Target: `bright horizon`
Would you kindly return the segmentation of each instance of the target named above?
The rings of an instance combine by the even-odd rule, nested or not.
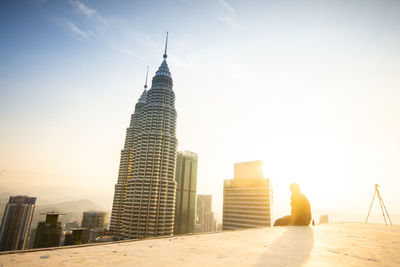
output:
[[[2,35],[0,50],[0,169],[7,169],[0,177],[0,187],[9,188],[14,193],[28,193],[46,200],[74,199],[87,196],[98,201],[110,210],[126,131],[136,102],[142,91],[148,65],[150,82],[162,60],[165,32],[169,30],[168,62],[174,83],[176,97],[178,150],[189,150],[199,154],[198,194],[214,194],[214,211],[221,215],[223,179],[233,179],[233,163],[243,161],[264,160],[264,177],[272,178],[274,194],[274,218],[290,211],[289,183],[296,182],[310,200],[312,209],[366,215],[374,192],[374,184],[379,184],[382,196],[390,215],[400,213],[400,87],[400,3],[393,1],[278,1],[254,1],[252,5],[237,1],[157,1],[150,3],[123,1],[116,5],[108,1],[38,1],[3,1],[0,5],[0,31]],[[373,214],[380,215],[376,201]]]

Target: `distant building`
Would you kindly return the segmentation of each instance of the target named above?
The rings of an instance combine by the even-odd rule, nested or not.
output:
[[[329,223],[329,216],[327,215],[320,215],[319,224],[324,224]]]
[[[262,166],[262,161],[253,161],[249,162],[234,163],[234,179],[224,181],[223,210],[223,230],[229,230],[267,226],[272,226],[272,215],[271,211],[272,203],[272,192],[270,180],[263,177]]]
[[[77,245],[86,244],[89,242],[90,234],[90,230],[87,228],[79,227],[81,228],[74,228],[76,229],[69,230],[69,232],[65,234],[64,246],[73,245]]]
[[[37,228],[32,228],[30,231],[28,238],[28,241],[26,242],[25,249],[32,249],[33,247],[34,242],[36,234]]]
[[[7,204],[9,200],[9,195],[1,195],[0,198],[0,217],[3,217],[4,211]]]
[[[0,235],[0,251],[18,250],[25,249],[26,244],[28,241],[28,236],[35,207],[36,197],[20,196],[10,196],[9,201],[6,206],[5,209],[1,226]]]
[[[98,211],[85,211],[84,213],[83,211],[82,227],[89,228],[89,229],[100,228],[106,228],[107,214],[106,212]]]
[[[99,237],[104,236],[106,235],[107,231],[105,228],[92,228],[94,229],[90,229],[90,233],[89,242],[95,242]]]
[[[177,153],[176,176],[177,187],[176,198],[175,213],[174,234],[181,234],[192,233],[194,232],[196,212],[196,199],[197,177],[198,157],[196,153],[188,151]]]
[[[116,236],[112,235],[106,235],[104,236],[98,236],[100,237],[96,238],[96,242],[101,243],[103,243],[116,241],[119,239]]]
[[[70,222],[65,224],[65,229],[68,230],[75,228],[78,228],[78,222],[76,221],[72,222]]]
[[[60,214],[55,212],[51,212],[46,214],[46,220],[43,222],[39,222],[37,227],[34,241],[33,248],[39,248],[56,247],[60,245],[61,234],[62,232],[61,222],[58,221],[58,217]]]
[[[196,226],[197,230],[196,232],[212,232],[216,231],[216,221],[214,217],[214,213],[212,211],[212,195],[197,195],[197,228]]]

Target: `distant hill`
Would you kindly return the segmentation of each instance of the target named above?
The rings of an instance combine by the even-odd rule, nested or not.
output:
[[[90,200],[86,199],[80,199],[82,200],[69,201],[58,203],[49,204],[43,205],[38,205],[36,209],[42,211],[40,212],[46,211],[50,211],[54,210],[63,212],[64,213],[80,211],[97,210],[104,211],[104,208],[101,207],[96,204]]]

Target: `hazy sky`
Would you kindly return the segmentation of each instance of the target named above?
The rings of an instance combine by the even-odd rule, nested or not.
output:
[[[142,92],[147,64],[152,78],[162,60],[165,31],[170,33],[168,61],[174,82],[178,115],[177,134],[180,150],[190,150],[199,153],[198,193],[215,194],[215,210],[221,210],[223,179],[232,178],[234,161],[264,160],[264,175],[273,179],[275,212],[278,216],[289,211],[289,183],[298,182],[310,200],[313,209],[334,210],[367,214],[375,183],[380,183],[383,198],[390,213],[400,213],[400,1],[231,1],[227,0],[199,1],[82,1],[0,1],[0,169],[8,169],[0,178],[0,186],[50,199],[64,199],[87,195],[95,196],[111,208],[112,195],[117,178],[120,154],[134,105]]]

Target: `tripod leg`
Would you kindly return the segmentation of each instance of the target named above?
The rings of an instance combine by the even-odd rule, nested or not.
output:
[[[378,192],[378,196],[380,199],[382,203],[384,210],[385,211],[391,225],[392,225],[392,222],[386,208],[382,198],[379,191]]]
[[[367,223],[367,221],[369,217],[373,202],[374,202],[374,200],[376,193],[376,188],[372,199],[372,200],[369,210],[368,215],[367,215],[365,223]]]
[[[387,224],[386,219],[384,211],[382,204],[382,200],[379,192],[377,188],[377,193],[379,201],[383,216],[385,223],[386,226]]]

